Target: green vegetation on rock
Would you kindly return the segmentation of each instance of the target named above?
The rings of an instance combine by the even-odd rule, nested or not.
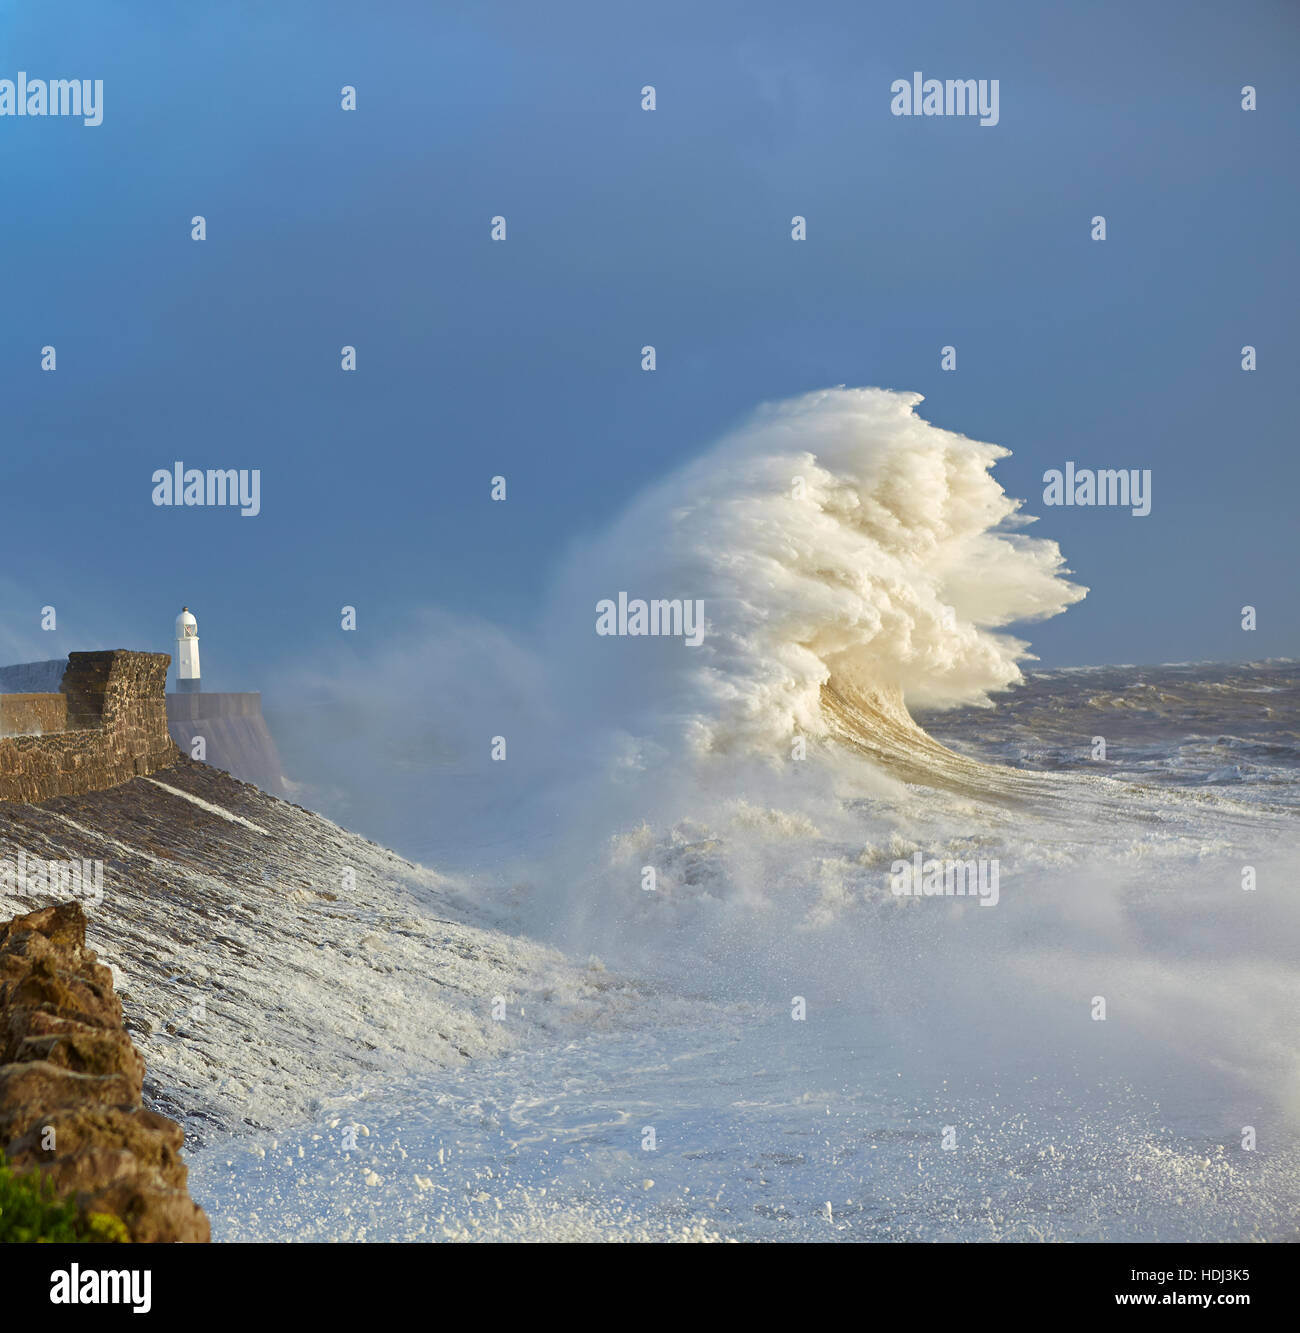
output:
[[[92,1214],[82,1219],[74,1203],[57,1198],[50,1182],[38,1172],[16,1174],[0,1155],[0,1243],[117,1243],[130,1241],[127,1229],[120,1219],[107,1214]]]

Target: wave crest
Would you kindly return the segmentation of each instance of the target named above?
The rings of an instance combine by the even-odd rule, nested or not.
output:
[[[560,577],[552,624],[591,643],[590,615],[598,599],[618,595],[702,599],[708,633],[698,649],[670,639],[599,640],[592,670],[578,671],[585,704],[622,729],[674,749],[682,742],[699,754],[786,745],[793,733],[825,738],[842,732],[853,710],[924,736],[906,714],[906,706],[945,707],[978,702],[1020,680],[1029,645],[1001,628],[1054,615],[1086,595],[1070,581],[1057,543],[1023,534],[1030,519],[991,476],[992,467],[1010,451],[936,427],[916,414],[921,394],[841,386],[764,407],[707,453],[644,494],[601,536],[575,549]]]

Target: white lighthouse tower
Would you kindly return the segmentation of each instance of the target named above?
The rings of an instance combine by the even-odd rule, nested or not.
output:
[[[200,692],[200,662],[196,619],[185,606],[175,622],[177,691],[183,693]]]

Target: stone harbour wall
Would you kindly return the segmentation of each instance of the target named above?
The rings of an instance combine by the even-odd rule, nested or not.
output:
[[[28,734],[42,734],[65,731],[67,727],[67,697],[61,693],[53,694],[18,694],[0,695],[0,737]]]
[[[180,756],[168,733],[165,687],[170,655],[116,650],[71,653],[59,695],[6,696],[6,717],[10,700],[29,701],[17,707],[20,716],[57,720],[62,708],[66,730],[0,736],[0,801],[39,802],[55,797],[99,791],[174,764]]]

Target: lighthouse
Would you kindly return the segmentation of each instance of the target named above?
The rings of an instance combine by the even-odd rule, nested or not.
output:
[[[195,618],[185,606],[175,622],[177,693],[200,692],[200,667],[197,625]]]

